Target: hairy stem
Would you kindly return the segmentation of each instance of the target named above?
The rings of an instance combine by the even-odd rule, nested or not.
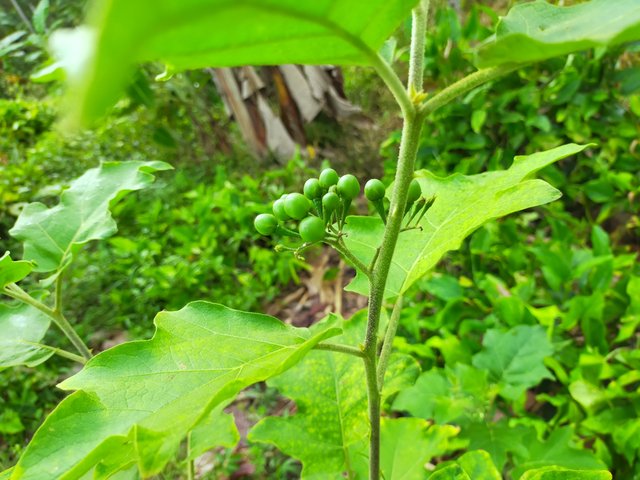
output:
[[[403,304],[403,297],[399,296],[394,306],[386,331],[380,354],[377,370],[377,379],[379,392],[382,392],[384,382],[384,378],[388,364],[388,363],[397,329]]]
[[[403,116],[411,115],[415,108],[412,101],[401,81],[393,70],[380,55],[376,54],[371,56],[370,59],[374,68],[390,90],[401,109]]]
[[[429,6],[430,0],[423,0],[412,10],[412,32],[408,81],[409,90],[417,93],[423,91],[424,50],[425,48],[425,37]]]
[[[370,277],[371,273],[370,269],[355,256],[344,244],[339,238],[338,240],[330,243],[331,246],[341,254],[355,267],[363,273],[368,277]]]
[[[497,78],[505,75],[521,67],[523,65],[506,65],[502,66],[494,67],[479,70],[467,76],[445,88],[423,103],[419,107],[420,113],[425,117],[432,113],[436,110],[450,102],[459,96],[481,85]]]
[[[329,351],[347,354],[359,357],[364,359],[364,354],[362,350],[348,345],[335,344],[323,343],[318,343],[312,349]]]

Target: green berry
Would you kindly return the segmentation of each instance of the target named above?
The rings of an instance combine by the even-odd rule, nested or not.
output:
[[[292,193],[288,194],[284,201],[284,208],[287,215],[294,219],[299,220],[305,217],[308,213],[310,209],[310,203],[308,199],[303,195],[299,193]]]
[[[285,200],[283,198],[276,200],[273,204],[273,208],[272,206],[273,213],[277,220],[281,221],[285,221],[289,219],[289,215],[285,212]]]
[[[303,190],[304,194],[308,199],[313,200],[322,196],[322,188],[320,185],[319,180],[314,178],[310,178],[305,182]]]
[[[408,192],[408,196],[407,203],[408,205],[412,204],[420,197],[422,193],[421,188],[419,182],[415,179],[411,181]]]
[[[370,179],[365,185],[364,190],[366,198],[371,202],[375,202],[383,199],[385,195],[385,189],[384,185],[380,180],[376,179]]]
[[[324,195],[322,199],[322,203],[323,209],[327,212],[332,212],[338,209],[340,205],[340,199],[336,193],[332,192],[328,192],[328,193]]]
[[[313,216],[302,219],[299,225],[299,232],[302,239],[306,242],[317,242],[322,240],[325,236],[325,227],[324,223],[320,218]]]
[[[326,168],[320,173],[319,180],[320,186],[325,189],[327,189],[333,185],[337,184],[339,180],[339,176],[335,170],[331,168]]]
[[[254,221],[254,225],[257,231],[262,235],[267,236],[273,234],[278,226],[278,222],[275,216],[270,214],[261,214],[256,217]]]
[[[340,178],[337,184],[337,190],[340,196],[347,199],[351,200],[357,197],[360,192],[360,185],[357,179],[354,175],[350,174],[346,174]]]

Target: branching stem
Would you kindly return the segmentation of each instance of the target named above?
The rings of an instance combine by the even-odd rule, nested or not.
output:
[[[22,289],[17,284],[13,283],[3,288],[2,292],[8,296],[27,304],[39,310],[47,315],[59,329],[63,332],[85,360],[88,360],[93,357],[90,351],[60,310],[52,309],[38,300],[34,298]]]

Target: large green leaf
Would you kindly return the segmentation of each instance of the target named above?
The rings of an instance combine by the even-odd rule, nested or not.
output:
[[[587,146],[570,144],[527,156],[517,156],[509,169],[470,176],[455,174],[444,178],[436,176],[425,170],[417,171],[416,177],[420,183],[424,197],[435,195],[435,201],[419,225],[423,230],[409,230],[400,234],[387,282],[385,295],[388,299],[404,292],[436,265],[447,251],[459,248],[463,239],[487,221],[521,210],[553,201],[560,197],[560,192],[542,180],[529,178],[537,171],[554,162],[583,151]],[[370,264],[381,242],[384,226],[378,218],[357,216],[347,218],[345,242],[348,248],[366,265]],[[347,289],[366,295],[368,291],[368,281],[365,275],[359,272]]]
[[[18,462],[11,479],[78,478],[94,467],[111,472],[130,467],[133,459],[144,477],[156,473],[174,456],[181,439],[202,421],[213,408],[234,396],[240,389],[285,371],[296,363],[318,342],[340,332],[336,327],[320,330],[313,334],[306,329],[293,328],[270,316],[237,311],[205,302],[193,302],[177,312],[161,312],[155,319],[157,330],[152,340],[126,343],[104,352],[90,360],[82,371],[62,383],[60,388],[77,391],[65,399],[44,422]]]
[[[488,370],[490,381],[499,385],[499,391],[502,396],[509,399],[515,399],[524,393],[527,389],[536,385],[545,378],[554,378],[544,365],[544,358],[553,354],[553,347],[547,337],[545,329],[540,326],[519,325],[507,331],[503,331],[492,329],[485,334],[483,341],[483,350],[473,357],[473,365],[478,368]]]
[[[22,260],[20,261],[13,261],[10,256],[9,252],[6,252],[0,259],[0,289],[12,283],[18,282],[28,275],[33,269],[33,265],[31,262]]]
[[[601,470],[573,470],[555,466],[550,466],[528,471],[520,477],[520,480],[611,480],[612,476],[610,472]]]
[[[73,58],[64,63],[72,65],[73,120],[90,120],[100,115],[114,103],[128,81],[135,63],[160,60],[168,64],[170,70],[247,65],[268,65],[288,63],[311,64],[369,64],[374,54],[402,20],[407,17],[418,0],[318,0],[311,2],[292,0],[147,0],[97,0],[87,23],[93,31],[85,38],[91,52],[82,66]],[[63,56],[78,56],[77,42],[66,42],[69,52]]]
[[[0,304],[0,368],[10,367],[20,365],[34,366],[45,361],[53,354],[53,350],[39,344],[49,327],[50,321],[48,316],[31,306],[24,304],[12,306]]]
[[[518,63],[538,61],[576,51],[599,46],[607,46],[640,39],[640,3],[636,0],[593,0],[567,7],[555,6],[545,1],[539,0],[534,2],[520,4],[511,9],[506,17],[502,18],[497,26],[496,34],[479,48],[477,64],[482,67],[513,63]]]
[[[120,163],[112,162],[103,164],[97,168],[91,169],[71,183],[70,187],[62,193],[59,204],[49,209],[43,203],[30,203],[21,213],[10,234],[24,243],[24,259],[36,262],[34,270],[38,272],[51,272],[65,268],[71,260],[75,251],[79,246],[92,240],[106,238],[118,230],[109,210],[110,204],[128,192],[145,188],[153,182],[154,176],[150,173],[171,168],[167,163],[156,161],[143,162],[134,161]]]
[[[302,362],[282,375],[269,380],[269,385],[276,387],[282,393],[296,402],[298,414],[288,417],[268,417],[260,421],[250,432],[249,440],[274,444],[281,450],[303,462],[302,479],[344,478],[343,473],[347,472],[353,477],[356,473],[357,459],[367,453],[366,439],[369,431],[367,413],[367,395],[363,363],[360,358],[340,353],[313,351]],[[419,368],[415,361],[406,356],[393,356],[386,376],[384,396],[389,395],[404,387],[411,385],[419,373]],[[339,340],[344,343],[356,344],[362,339],[366,325],[366,312],[362,311],[343,324],[344,333]]]
[[[487,452],[480,450],[474,450],[466,453],[459,458],[454,462],[439,470],[429,477],[429,480],[503,480],[496,467],[493,463],[490,456]]]

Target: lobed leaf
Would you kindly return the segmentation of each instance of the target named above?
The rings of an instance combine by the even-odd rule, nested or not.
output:
[[[477,52],[476,64],[481,67],[496,66],[501,64],[534,62],[588,48],[610,46],[640,39],[640,3],[636,0],[593,0],[570,6],[556,6],[542,0],[517,5],[504,17],[498,23],[495,35],[482,45]]]
[[[516,399],[529,388],[536,385],[545,378],[553,378],[544,364],[544,358],[553,354],[553,347],[547,337],[544,327],[525,325],[519,325],[507,331],[502,331],[494,329],[487,331],[483,340],[483,350],[473,357],[473,365],[478,368],[487,370],[489,374],[489,380],[498,385],[500,394],[504,397],[512,400]]]
[[[6,252],[0,259],[0,289],[12,283],[16,283],[24,278],[32,271],[34,266],[31,262],[22,260],[18,261],[12,260],[9,252]]]
[[[70,187],[62,193],[59,204],[49,209],[43,203],[31,203],[22,211],[10,233],[14,237],[24,242],[24,258],[35,263],[34,271],[45,272],[61,271],[69,264],[77,248],[87,242],[108,237],[117,231],[116,223],[111,216],[109,209],[111,204],[127,192],[143,189],[150,185],[154,180],[153,172],[171,169],[167,163],[156,161],[143,162],[137,161],[119,163],[115,162],[104,163],[100,167],[91,169],[71,183]]]
[[[479,227],[490,220],[521,210],[550,202],[560,197],[560,192],[542,180],[530,179],[531,175],[554,162],[583,151],[588,145],[567,144],[550,150],[516,158],[509,169],[468,176],[457,174],[446,177],[438,177],[425,170],[415,172],[424,196],[428,198],[435,194],[435,201],[420,223],[421,229],[401,232],[386,285],[385,298],[391,298],[403,293],[435,266],[447,251],[458,249],[464,239]],[[378,218],[353,216],[347,218],[345,244],[365,265],[370,264],[378,247],[381,243],[384,226]],[[362,272],[357,272],[357,276],[347,289],[364,295],[368,294],[368,280]]]
[[[418,0],[318,0],[311,2],[292,0],[187,0],[179,2],[171,0],[102,0],[96,2],[87,23],[93,31],[87,38],[90,51],[84,65],[76,65],[72,83],[72,123],[91,121],[104,113],[117,99],[130,79],[135,63],[161,61],[167,63],[169,71],[209,67],[228,67],[244,65],[305,64],[367,64],[401,21],[407,17]],[[67,58],[75,54],[78,42],[66,42],[66,51],[60,52]],[[77,64],[73,58],[66,63]]]
[[[283,372],[295,364],[317,343],[341,331],[330,326],[313,334],[308,330],[290,327],[270,316],[237,311],[206,302],[193,302],[179,311],[158,313],[155,320],[157,331],[151,340],[126,343],[101,353],[89,361],[81,372],[61,383],[60,388],[76,391],[60,403],[36,433],[15,468],[11,480],[25,479],[78,478],[92,470],[98,479],[136,464],[142,476],[146,477],[159,472],[174,456],[181,440],[202,422],[209,422],[208,415],[211,410],[236,395],[242,388]]]
[[[13,306],[0,303],[0,369],[13,366],[24,365],[31,367],[35,366],[45,361],[54,354],[53,350],[39,344],[45,335],[50,325],[49,317],[30,305],[20,304]]]

